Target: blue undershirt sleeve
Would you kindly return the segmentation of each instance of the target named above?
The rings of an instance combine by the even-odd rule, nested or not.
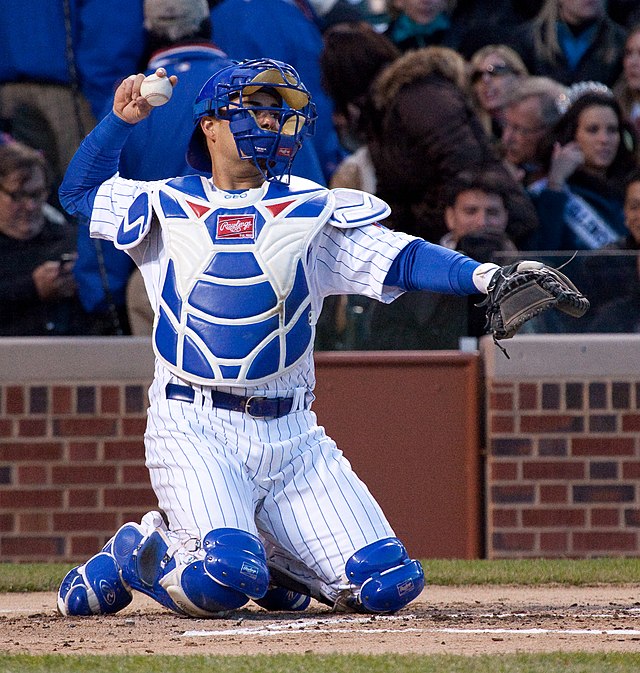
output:
[[[90,219],[96,193],[100,185],[117,173],[120,153],[134,125],[127,123],[111,112],[99,123],[83,141],[70,162],[59,190],[60,203],[70,215],[81,213]]]
[[[473,273],[480,263],[460,253],[441,246],[422,240],[414,240],[402,249],[392,264],[386,277],[385,285],[396,286],[406,291],[416,291],[423,290],[441,293],[464,295],[475,294],[479,292],[473,281]]]

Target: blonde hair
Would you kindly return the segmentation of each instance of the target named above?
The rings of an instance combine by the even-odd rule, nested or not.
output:
[[[470,75],[475,68],[479,67],[481,63],[487,56],[495,54],[504,60],[505,64],[514,71],[514,73],[520,76],[524,76],[529,74],[527,67],[519,54],[515,50],[508,46],[503,44],[491,44],[483,47],[476,51],[471,57],[469,62],[471,67]]]

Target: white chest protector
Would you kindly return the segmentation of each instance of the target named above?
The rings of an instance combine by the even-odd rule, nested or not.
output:
[[[169,181],[151,195],[143,192],[134,202],[120,227],[115,243],[121,249],[133,247],[149,232],[154,211],[160,223],[167,262],[164,270],[153,335],[154,351],[167,367],[179,377],[203,385],[258,385],[278,377],[298,364],[313,346],[317,316],[312,314],[305,255],[311,241],[326,222],[342,228],[356,227],[387,217],[388,205],[373,196],[351,190],[329,190],[309,181],[294,178],[290,185],[274,182],[240,194],[216,191],[204,177],[189,176]]]

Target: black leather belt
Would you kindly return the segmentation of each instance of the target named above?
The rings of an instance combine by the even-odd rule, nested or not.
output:
[[[289,414],[293,406],[293,398],[287,398],[256,396],[239,396],[219,391],[211,390],[212,406],[224,409],[244,413],[255,418],[276,418]],[[166,395],[167,399],[193,403],[195,398],[195,390],[189,386],[172,383],[167,383],[166,388]]]

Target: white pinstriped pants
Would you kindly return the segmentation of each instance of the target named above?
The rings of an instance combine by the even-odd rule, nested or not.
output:
[[[269,550],[272,544],[303,564],[305,579],[309,579],[309,571],[332,595],[344,581],[344,564],[355,551],[376,540],[395,535],[379,506],[334,442],[317,423],[315,413],[304,408],[277,419],[255,419],[242,413],[213,408],[206,396],[197,391],[194,403],[166,399],[163,394],[153,395],[145,438],[147,463],[153,488],[168,518],[170,530],[201,538],[211,530],[222,527],[238,528],[262,537]]]

